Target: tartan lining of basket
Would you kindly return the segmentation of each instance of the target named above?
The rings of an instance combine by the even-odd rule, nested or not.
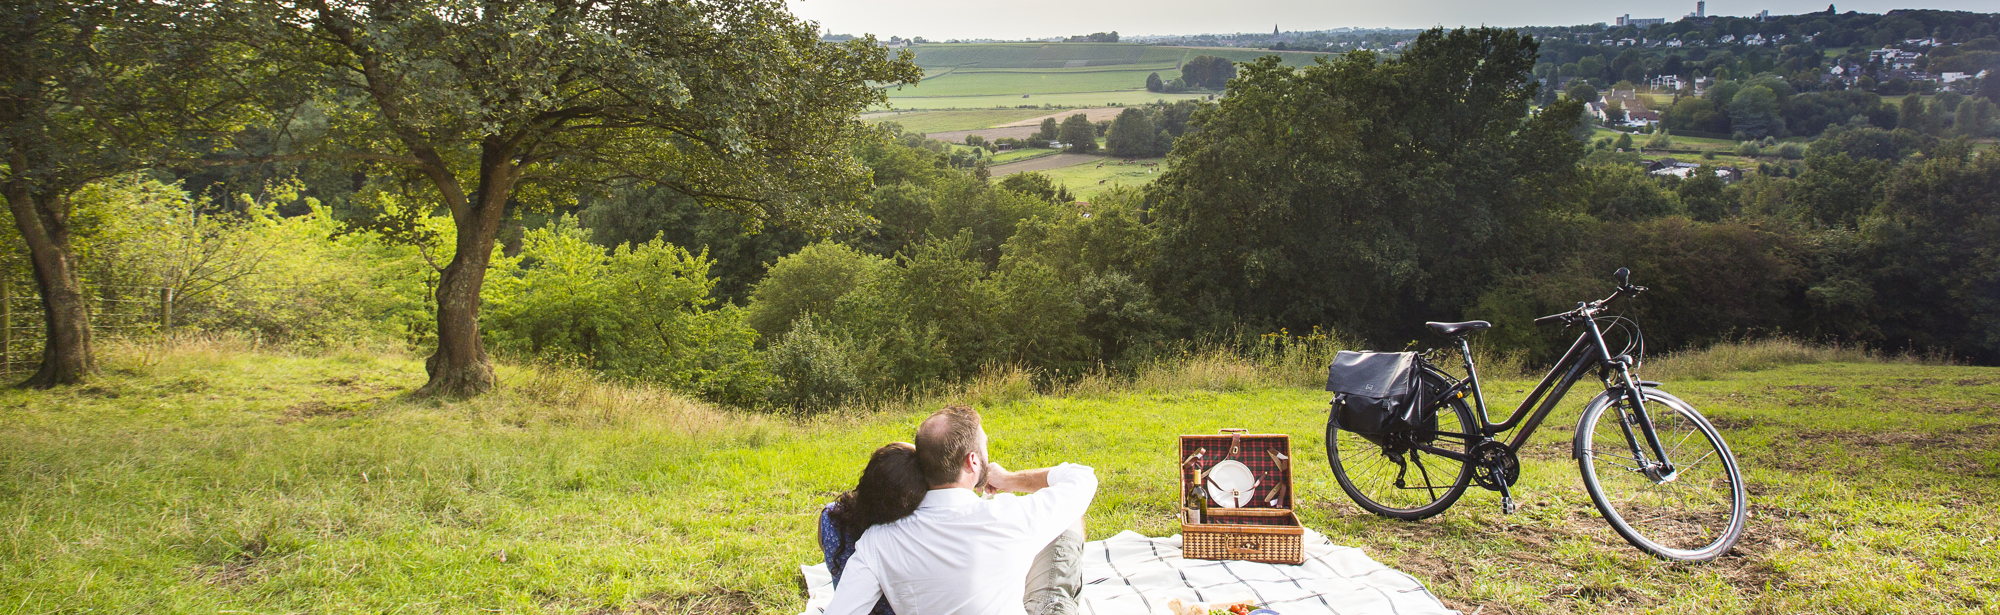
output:
[[[1269,504],[1271,490],[1279,485],[1285,485],[1283,497],[1280,502],[1282,508],[1292,508],[1293,498],[1290,476],[1272,461],[1269,452],[1274,450],[1291,457],[1288,444],[1289,437],[1281,434],[1244,434],[1241,438],[1239,451],[1233,458],[1228,454],[1232,436],[1228,434],[1182,436],[1180,444],[1180,459],[1184,460],[1193,455],[1196,449],[1207,449],[1201,460],[1192,465],[1201,467],[1204,477],[1212,466],[1226,459],[1233,459],[1245,465],[1258,480],[1251,505],[1243,508],[1272,508]],[[1232,517],[1228,524],[1291,526],[1298,525],[1294,520],[1280,517]],[[1183,468],[1179,479],[1184,483],[1192,478],[1191,470]],[[1225,512],[1218,512],[1211,499],[1210,513],[1227,516]],[[1297,462],[1296,458],[1289,458],[1288,464]]]

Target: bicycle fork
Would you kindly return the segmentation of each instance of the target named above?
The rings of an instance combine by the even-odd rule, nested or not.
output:
[[[1622,363],[1616,366],[1622,383],[1622,395],[1630,404],[1630,413],[1620,404],[1614,400],[1614,407],[1618,412],[1622,431],[1633,458],[1638,466],[1637,470],[1656,483],[1668,482],[1675,479],[1677,470],[1671,462],[1645,406],[1643,392],[1631,376],[1628,367]],[[1641,434],[1646,448],[1641,447]],[[1639,434],[1633,433],[1636,426]]]

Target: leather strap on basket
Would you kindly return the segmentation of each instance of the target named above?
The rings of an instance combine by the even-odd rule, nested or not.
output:
[[[1248,430],[1241,428],[1225,428],[1220,431],[1231,435],[1230,448],[1225,460],[1235,459],[1241,448],[1241,438]]]

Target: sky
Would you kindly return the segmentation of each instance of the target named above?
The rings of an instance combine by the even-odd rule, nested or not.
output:
[[[1695,1],[1645,2],[1630,0],[1540,0],[1495,2],[1486,0],[1098,0],[1083,2],[1070,0],[786,0],[794,14],[839,34],[916,37],[934,41],[979,38],[1010,40],[1074,35],[1114,30],[1125,36],[1138,35],[1269,32],[1274,25],[1289,32],[1342,28],[1414,28],[1472,26],[1549,26],[1615,22],[1617,16],[1676,19],[1695,10]],[[1828,0],[1711,0],[1706,8],[1709,15],[1748,16],[1768,9],[1774,14],[1796,14],[1825,10]],[[1834,2],[1839,12],[1883,13],[1900,7],[1989,12],[2000,11],[1994,0],[1921,0],[1922,5],[1908,1]]]

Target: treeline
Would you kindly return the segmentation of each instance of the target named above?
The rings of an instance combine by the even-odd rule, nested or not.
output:
[[[1145,190],[1110,190],[1081,203],[1043,174],[994,177],[956,165],[944,146],[890,127],[839,132],[743,172],[729,156],[682,168],[666,163],[703,148],[627,151],[633,140],[566,141],[578,163],[502,198],[480,190],[494,217],[450,200],[433,174],[303,155],[287,167],[153,165],[151,175],[85,183],[75,219],[117,221],[74,225],[80,281],[155,284],[187,266],[142,266],[103,255],[136,255],[171,263],[187,254],[242,254],[243,271],[187,316],[190,328],[263,331],[267,339],[329,344],[371,338],[444,351],[456,326],[451,263],[479,262],[471,350],[573,364],[748,407],[812,411],[860,399],[902,396],[1001,367],[1025,367],[1048,379],[1127,371],[1203,343],[1249,350],[1339,337],[1388,349],[1425,339],[1423,320],[1494,319],[1481,345],[1543,361],[1562,335],[1528,320],[1604,294],[1609,270],[1627,265],[1653,292],[1626,307],[1655,352],[1736,337],[1783,333],[1890,348],[1948,352],[1978,362],[2000,361],[2000,203],[2000,159],[1934,133],[1843,124],[1811,147],[1797,178],[1754,176],[1728,186],[1704,169],[1685,181],[1660,181],[1607,152],[1588,153],[1580,102],[1562,100],[1533,112],[1537,42],[1510,30],[1430,30],[1392,60],[1364,51],[1298,70],[1269,59],[1244,65],[1222,100],[1131,108],[1101,129],[1115,152],[1169,152],[1168,170]],[[1048,126],[1066,141],[1094,141],[1099,126],[1079,118]],[[486,137],[466,138],[454,159],[477,167]],[[785,166],[808,151],[834,166]],[[330,113],[318,120],[331,130],[359,120]],[[291,272],[310,282],[297,288],[274,283]],[[645,164],[655,175],[602,172]],[[816,107],[797,127],[825,119]],[[835,183],[802,191],[794,181]],[[563,182],[595,172],[595,183]]]
[[[1661,125],[1672,131],[1717,133],[1743,139],[1769,136],[1818,135],[1833,125],[1870,126],[1885,129],[1906,128],[1914,132],[1940,137],[1960,135],[1975,139],[1991,136],[2000,114],[1988,97],[1968,97],[1953,91],[1941,92],[1929,100],[1913,93],[1895,101],[1866,91],[1793,92],[1788,83],[1773,76],[1762,76],[1740,81],[1720,81],[1699,96],[1681,95],[1661,111]]]

